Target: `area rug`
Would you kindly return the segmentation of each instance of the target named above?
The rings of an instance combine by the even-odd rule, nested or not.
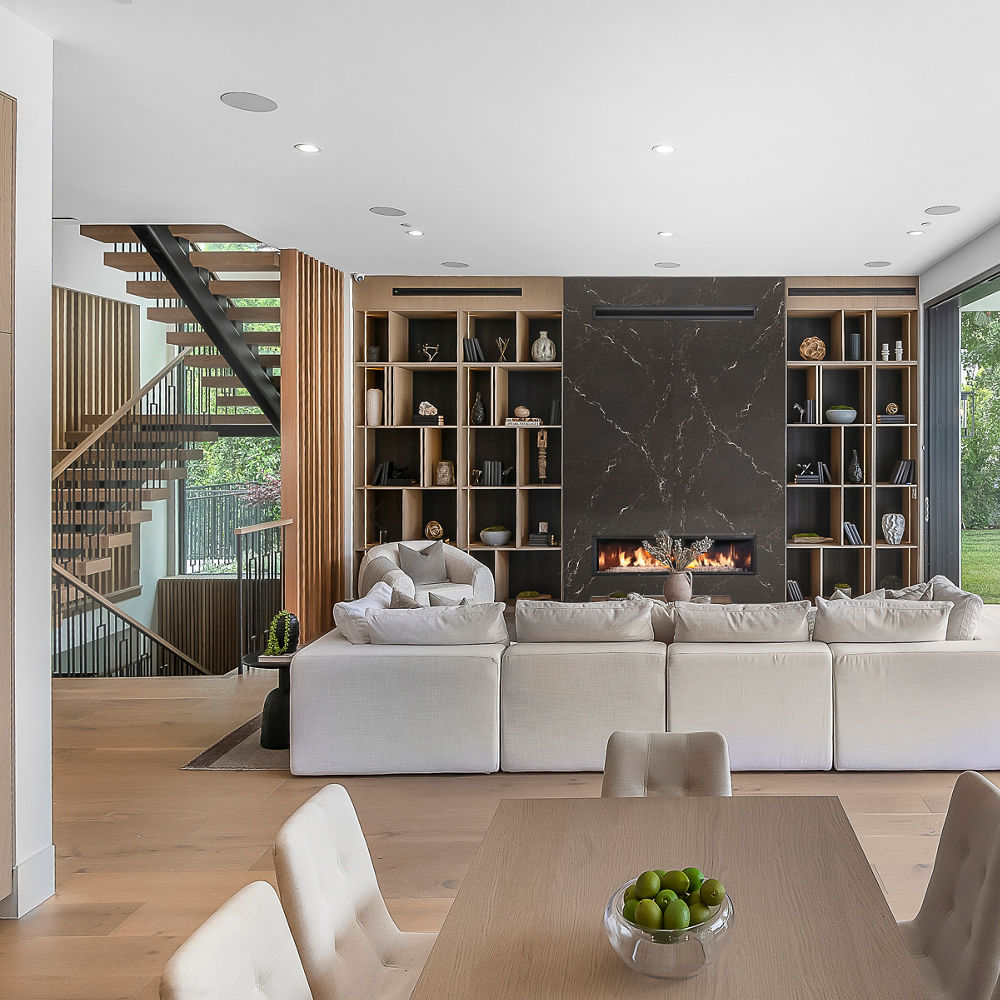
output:
[[[225,736],[212,746],[184,765],[183,770],[229,770],[233,771],[256,770],[289,771],[289,750],[265,750],[260,744],[261,715],[259,714]]]

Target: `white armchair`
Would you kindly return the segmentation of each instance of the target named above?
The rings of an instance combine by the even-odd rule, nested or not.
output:
[[[447,582],[431,584],[417,584],[401,569],[396,541],[373,547],[364,556],[359,571],[358,596],[363,597],[379,582],[383,581],[425,606],[429,603],[429,595],[432,591],[454,599],[468,598],[473,604],[494,602],[495,586],[493,575],[488,568],[471,555],[451,545],[444,545],[445,564],[448,578]],[[434,543],[426,540],[415,540],[404,543],[416,549],[424,548]]]

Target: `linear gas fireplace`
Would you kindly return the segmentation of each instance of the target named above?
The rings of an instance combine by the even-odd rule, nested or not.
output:
[[[652,538],[652,534],[645,536],[631,536],[593,537],[594,569],[595,574],[662,574],[668,572],[667,568],[642,546],[644,538]],[[687,567],[693,574],[756,575],[755,550],[755,536],[734,535],[716,536],[712,547]],[[705,536],[682,535],[681,539],[686,542],[695,541]]]

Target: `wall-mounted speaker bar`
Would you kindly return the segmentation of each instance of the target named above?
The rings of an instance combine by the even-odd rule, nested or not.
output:
[[[594,305],[592,318],[604,320],[735,320],[754,319],[756,314],[756,306],[724,306],[702,305],[676,306]]]
[[[855,297],[916,296],[917,288],[908,286],[877,286],[875,287],[796,287],[788,288],[788,297]]]
[[[392,287],[392,293],[393,297],[474,297],[479,296],[490,297],[494,296],[515,297],[522,296],[523,292],[521,287],[472,287],[466,286],[458,287],[419,286],[417,287]]]

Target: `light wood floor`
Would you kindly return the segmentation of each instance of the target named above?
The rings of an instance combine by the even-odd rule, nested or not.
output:
[[[256,676],[171,680],[57,681],[54,694],[55,840],[58,859],[58,894],[22,921],[0,921],[0,998],[6,1000],[156,1000],[158,975],[170,954],[192,930],[239,887],[257,878],[273,880],[270,850],[276,831],[288,816],[326,782],[275,772],[184,772],[178,767],[255,713],[274,678],[265,672]],[[391,912],[404,929],[433,930],[439,928],[499,800],[508,797],[599,795],[599,774],[394,777],[344,779],[357,808]],[[915,912],[926,884],[955,773],[903,773],[899,774],[736,774],[736,794],[838,794],[898,918]]]

